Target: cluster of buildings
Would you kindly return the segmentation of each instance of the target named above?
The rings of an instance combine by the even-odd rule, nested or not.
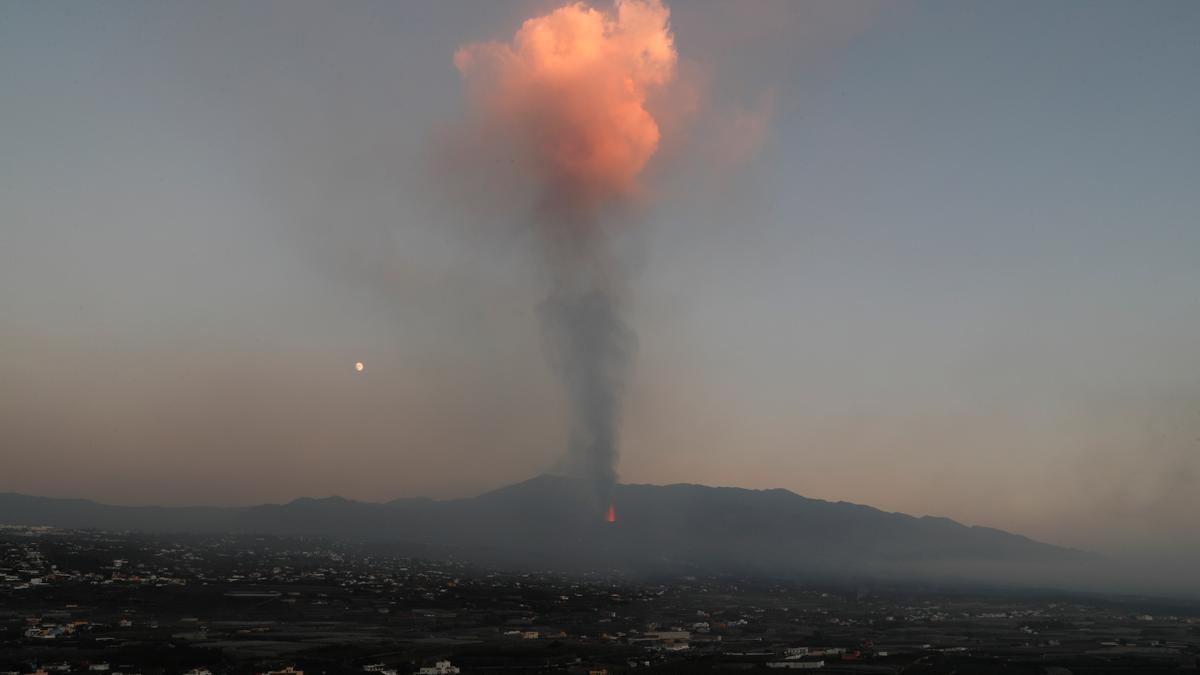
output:
[[[627,579],[615,572],[566,574],[552,571],[511,571],[456,560],[416,557],[386,546],[298,537],[168,536],[12,528],[0,530],[0,674],[37,672],[96,672],[99,667],[124,675],[301,675],[305,672],[446,675],[496,668],[615,674],[668,666],[845,672],[858,667],[894,673],[921,660],[969,658],[985,654],[1023,660],[1044,654],[1096,658],[1195,661],[1200,614],[1183,616],[1152,607],[1122,607],[1083,602],[1009,601],[855,588],[841,589],[745,579],[683,577],[655,582]],[[338,645],[338,660],[305,661],[313,644]],[[153,669],[168,649],[176,669]],[[48,645],[64,658],[45,659]]]

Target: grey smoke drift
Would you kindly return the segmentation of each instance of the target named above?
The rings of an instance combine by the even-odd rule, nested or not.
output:
[[[605,9],[574,2],[524,21],[510,42],[473,43],[458,49],[454,58],[475,117],[476,139],[505,147],[508,169],[533,181],[544,199],[536,224],[546,249],[552,280],[551,292],[540,308],[548,359],[565,386],[570,410],[567,471],[591,483],[600,508],[607,508],[616,477],[620,408],[636,340],[621,317],[620,275],[613,273],[616,261],[607,248],[603,215],[608,209],[638,193],[638,176],[659,147],[659,125],[646,106],[648,92],[661,89],[674,79],[677,56],[667,8],[660,0],[618,0]]]
[[[588,285],[580,287],[569,278],[558,285],[540,307],[548,361],[560,378],[566,391],[570,412],[567,463],[568,472],[590,482],[599,507],[604,508],[611,502],[612,490],[617,478],[618,432],[622,399],[637,344],[636,337],[620,316],[618,301],[612,289]]]

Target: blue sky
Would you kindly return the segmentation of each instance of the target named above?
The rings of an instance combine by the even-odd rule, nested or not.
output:
[[[1114,547],[1136,539],[1196,539],[1194,487],[1200,450],[1200,39],[1200,4],[1119,2],[672,3],[673,29],[695,108],[664,121],[664,146],[647,171],[630,276],[639,351],[623,429],[622,479],[632,482],[695,482],[770,487],[1016,530],[1059,543]],[[451,55],[463,42],[509,38],[521,20],[554,3],[508,3],[8,3],[0,7],[0,353],[3,490],[138,503],[243,503],[336,493],[364,499],[469,494],[552,467],[563,443],[563,403],[541,355],[535,310],[545,286],[521,226],[523,202],[472,204],[443,153],[465,108]]]

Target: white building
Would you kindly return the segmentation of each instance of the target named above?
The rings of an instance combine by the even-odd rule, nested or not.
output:
[[[791,660],[767,662],[767,668],[778,669],[819,669],[825,667],[825,662],[822,660],[810,661]]]

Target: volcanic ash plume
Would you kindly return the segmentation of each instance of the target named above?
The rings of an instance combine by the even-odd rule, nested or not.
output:
[[[513,151],[513,168],[528,172],[541,189],[541,205],[534,217],[547,255],[553,286],[541,310],[549,362],[564,382],[571,410],[569,463],[573,471],[593,481],[603,506],[616,479],[617,433],[621,398],[637,340],[621,318],[620,266],[607,247],[604,208],[633,194],[638,176],[659,145],[659,126],[645,106],[648,90],[667,84],[674,76],[676,53],[667,8],[658,0],[617,0],[610,11],[601,11],[577,2],[524,22],[510,43],[469,44],[454,55],[482,133]]]

